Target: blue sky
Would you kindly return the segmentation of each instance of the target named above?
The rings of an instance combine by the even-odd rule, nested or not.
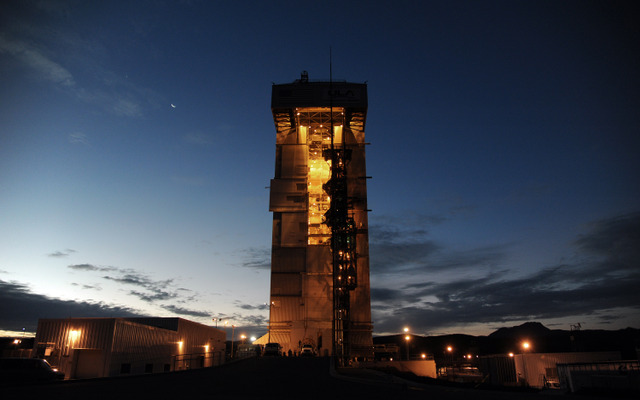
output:
[[[311,79],[328,79],[331,47],[334,78],[368,83],[369,105],[366,128],[369,187],[372,305],[375,334],[394,333],[407,324],[418,334],[484,333],[530,320],[565,329],[579,321],[586,329],[639,327],[640,235],[640,35],[637,5],[622,1],[522,1],[346,2],[98,1],[8,1],[0,5],[0,294],[0,330],[34,330],[38,318],[77,316],[179,316],[205,323],[222,316],[255,336],[266,330],[271,230],[267,188],[274,171],[275,131],[270,110],[271,84],[292,82],[306,69]]]

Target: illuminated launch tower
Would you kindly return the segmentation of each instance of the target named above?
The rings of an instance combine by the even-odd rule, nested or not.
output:
[[[364,131],[367,107],[367,84],[328,81],[320,82],[310,81],[304,71],[301,78],[289,84],[277,84],[272,86],[272,110],[276,131],[276,153],[275,176],[270,185],[270,209],[273,213],[269,341],[280,343],[285,351],[299,352],[302,345],[310,344],[322,355],[335,355],[344,362],[356,358],[369,358],[372,354],[372,331],[370,297],[366,175]]]

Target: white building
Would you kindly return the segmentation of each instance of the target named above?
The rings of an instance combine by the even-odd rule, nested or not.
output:
[[[60,371],[65,373],[66,379],[102,377],[161,372],[214,366],[224,363],[226,333],[221,330],[179,318],[70,318],[66,319],[39,319],[34,346],[34,351],[37,357],[45,359]]]
[[[537,388],[552,387],[559,388],[561,384],[558,374],[558,364],[610,361],[621,360],[620,352],[610,351],[606,352],[578,352],[556,353],[534,353],[516,354],[511,356],[505,355],[499,355],[481,356],[480,361],[480,368],[484,375],[489,377],[487,381],[494,385],[514,386],[519,385]]]

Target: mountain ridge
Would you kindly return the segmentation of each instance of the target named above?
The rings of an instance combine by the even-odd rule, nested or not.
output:
[[[451,346],[453,352],[459,355],[464,354],[483,355],[492,354],[519,353],[525,351],[522,346],[524,341],[529,342],[531,347],[526,351],[536,353],[579,352],[600,351],[620,351],[622,359],[638,359],[640,350],[640,329],[628,328],[613,330],[572,330],[550,329],[538,322],[527,322],[520,325],[509,327],[502,327],[486,336],[478,336],[462,334],[456,334],[433,336],[410,335],[409,350],[412,354],[425,352],[431,354],[436,358],[447,356],[447,347]],[[377,336],[373,338],[374,344],[383,344],[392,343],[398,345],[404,354],[407,344],[404,333],[395,335]]]

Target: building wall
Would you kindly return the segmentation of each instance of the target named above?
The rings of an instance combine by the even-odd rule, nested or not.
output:
[[[110,318],[69,318],[67,319],[39,319],[34,346],[37,358],[44,358],[51,364],[65,374],[66,378],[74,378],[76,374],[75,368],[79,357],[78,349],[96,349],[103,352],[99,359],[93,362],[101,364],[95,368],[99,376],[108,376],[108,354],[112,344],[114,328],[116,323],[116,319]]]
[[[489,384],[497,386],[514,386],[518,384],[518,379],[514,362],[514,358],[507,355],[496,355],[492,356],[486,356],[480,357],[480,369],[485,377],[487,377]]]
[[[410,372],[418,376],[434,378],[437,378],[436,364],[434,360],[424,360],[408,361],[376,361],[372,363],[362,363],[361,367],[368,368],[366,367],[377,368],[391,368],[401,372]]]
[[[224,362],[224,346],[226,334],[221,330],[178,318],[159,318],[137,319],[115,318],[72,318],[68,319],[40,319],[33,349],[37,356],[45,359],[65,373],[67,378],[85,378],[161,372],[218,365]]]
[[[609,395],[624,395],[621,396],[634,394],[637,398],[640,393],[640,367],[638,361],[633,360],[629,361],[616,361],[585,363],[558,364],[558,373],[561,388],[568,390],[572,393],[578,392],[587,393],[606,393]]]
[[[361,84],[318,82],[297,82],[273,87],[272,108],[276,130],[276,157],[274,178],[271,182],[270,201],[269,207],[273,214],[271,277],[270,333],[258,342],[279,342],[285,351],[299,352],[301,344],[312,344],[320,355],[330,355],[332,350],[333,291],[332,256],[330,249],[330,229],[320,222],[320,217],[326,210],[328,199],[322,191],[320,179],[325,183],[330,175],[330,165],[322,158],[321,147],[327,148],[331,119],[334,119],[334,138],[337,146],[344,140],[352,155],[347,171],[349,196],[351,200],[350,211],[359,230],[356,237],[357,249],[358,286],[351,294],[351,331],[352,348],[357,355],[372,355],[372,329],[370,305],[368,225],[367,215],[364,125],[366,113],[366,85]],[[331,86],[334,96],[328,94]]]

